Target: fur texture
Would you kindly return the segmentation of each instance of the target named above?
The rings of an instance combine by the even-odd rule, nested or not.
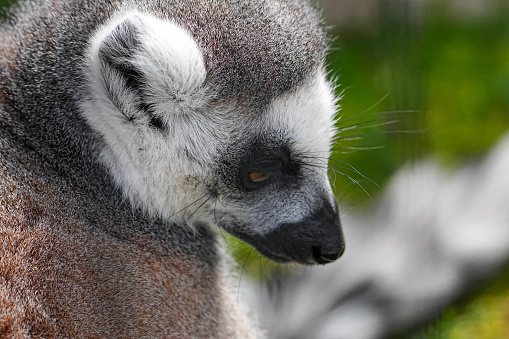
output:
[[[344,248],[337,208],[326,174],[326,163],[334,130],[335,100],[322,68],[327,41],[315,9],[302,0],[238,1],[219,0],[181,1],[43,1],[21,2],[11,13],[10,22],[1,28],[0,49],[0,331],[2,337],[86,338],[256,337],[260,334],[251,326],[243,310],[230,295],[228,261],[216,234],[218,226],[255,246],[268,257],[278,261],[325,264],[339,258]]]

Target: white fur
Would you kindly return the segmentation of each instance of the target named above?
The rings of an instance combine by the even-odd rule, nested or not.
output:
[[[274,100],[265,111],[253,120],[248,114],[239,114],[234,103],[217,106],[208,105],[207,89],[203,86],[206,76],[202,53],[189,33],[173,23],[136,12],[129,12],[115,17],[96,33],[91,43],[88,55],[91,99],[82,104],[82,111],[89,123],[103,137],[102,157],[117,183],[134,206],[140,207],[150,214],[165,218],[174,217],[176,221],[187,221],[191,218],[209,222],[215,219],[205,213],[213,209],[231,211],[256,229],[256,233],[262,233],[281,222],[299,222],[313,208],[319,192],[325,193],[334,199],[327,176],[327,161],[334,132],[335,99],[321,69],[314,73],[299,88]],[[269,211],[252,206],[230,204],[227,208],[215,202],[213,208],[197,209],[208,197],[207,183],[214,179],[211,167],[220,150],[233,142],[232,137],[242,131],[246,136],[266,130],[277,130],[291,139],[297,152],[322,158],[311,162],[320,167],[316,172],[309,171],[310,180],[305,191],[298,193],[297,204],[288,204],[289,199],[281,199],[275,194],[268,198],[274,200],[274,208]],[[105,69],[98,54],[102,43],[119,24],[127,19],[138,28],[141,45],[128,60],[142,72],[147,84],[143,89],[145,97],[152,103],[155,113],[168,125],[164,133],[149,126],[147,114],[139,110],[136,94],[126,88],[122,78],[113,70]],[[110,99],[107,88],[116,95],[120,109]],[[134,122],[127,121],[126,113],[136,118]],[[182,155],[184,148],[190,154]]]
[[[327,159],[329,158],[332,145],[332,141],[337,132],[335,125],[335,115],[338,109],[337,102],[333,89],[330,83],[326,81],[326,77],[323,70],[319,70],[309,78],[307,82],[295,90],[273,101],[267,112],[267,119],[265,122],[266,127],[276,126],[282,130],[288,131],[289,134],[295,142],[294,146],[296,151],[311,156],[320,157],[321,161],[315,160],[314,164],[319,165],[323,170],[327,171]],[[329,179],[325,175],[325,185],[330,188]],[[331,199],[335,199],[334,198],[330,189]]]
[[[189,140],[193,140],[196,147],[191,149],[203,162],[207,162],[215,151],[216,146],[214,141],[219,139],[220,129],[204,129],[211,124],[204,121],[197,121],[202,118],[199,109],[206,103],[207,99],[202,86],[206,73],[201,52],[188,32],[172,23],[155,18],[145,14],[133,12],[118,16],[102,27],[95,35],[88,54],[90,71],[89,78],[93,100],[83,103],[83,112],[88,121],[104,138],[105,146],[102,150],[103,159],[109,167],[115,179],[133,204],[143,208],[151,214],[156,214],[166,218],[176,213],[178,209],[193,202],[181,193],[192,190],[193,181],[183,180],[188,176],[199,176],[202,169],[194,164],[189,164],[184,158],[176,156],[178,150],[189,146]],[[126,118],[111,101],[107,94],[106,83],[113,87],[113,92],[120,93],[120,102],[126,104],[125,111],[136,111],[136,107],[129,103],[136,103],[133,92],[125,90],[122,80],[116,75],[103,72],[99,58],[99,48],[106,37],[125,19],[135,23],[141,33],[142,52],[133,56],[133,64],[142,69],[149,85],[145,90],[151,101],[155,102],[155,110],[161,113],[162,119],[168,123],[169,131],[167,137],[141,124],[132,125],[126,122]],[[191,125],[183,125],[179,118],[183,116],[191,117]]]

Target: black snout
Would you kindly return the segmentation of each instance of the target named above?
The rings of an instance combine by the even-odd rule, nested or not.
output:
[[[283,250],[284,254],[296,261],[308,264],[326,264],[334,261],[342,255],[345,249],[345,245],[339,217],[337,211],[337,207],[326,203],[317,211],[303,220],[297,223],[284,224],[266,236],[267,245],[273,244],[277,248]]]
[[[288,223],[280,225],[274,230],[262,236],[248,236],[244,234],[233,234],[254,246],[258,251],[270,259],[279,262],[288,262],[295,261],[304,264],[326,264],[335,261],[343,254],[345,247],[339,216],[337,210],[337,205],[332,205],[327,201],[315,212],[304,219],[296,223]]]

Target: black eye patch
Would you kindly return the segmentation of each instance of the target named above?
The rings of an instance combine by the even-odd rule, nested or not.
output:
[[[290,140],[279,132],[270,133],[266,132],[256,138],[243,140],[233,144],[224,149],[218,160],[216,168],[224,188],[230,193],[255,192],[263,189],[267,187],[272,187],[280,189],[284,187],[296,186],[300,186],[302,180],[301,169],[302,162],[296,152],[292,151],[292,144]]]
[[[243,155],[238,170],[238,180],[242,189],[249,191],[257,190],[274,183],[285,185],[297,183],[300,165],[299,161],[292,153],[290,143],[285,141],[275,141],[264,139],[252,144]]]

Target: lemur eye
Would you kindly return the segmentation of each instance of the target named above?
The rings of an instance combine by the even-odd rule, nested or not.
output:
[[[257,162],[249,166],[243,172],[243,177],[242,182],[244,187],[249,190],[255,190],[260,188],[276,180],[281,171],[282,165],[281,160],[267,160]]]
[[[260,183],[265,181],[270,178],[270,176],[273,174],[270,172],[252,172],[248,174],[250,180],[254,183]]]

